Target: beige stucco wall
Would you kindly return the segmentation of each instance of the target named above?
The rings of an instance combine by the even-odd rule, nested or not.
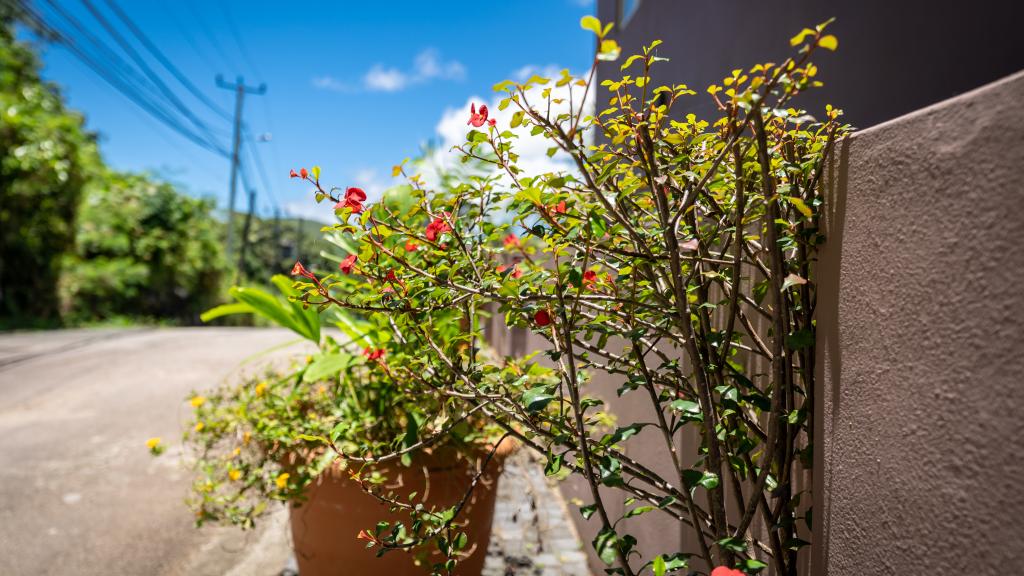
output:
[[[1024,72],[980,89],[859,133],[843,145],[831,170],[827,207],[828,243],[822,256],[818,315],[821,382],[818,435],[816,518],[820,520],[813,574],[832,576],[994,574],[1020,573],[1024,554],[1024,226]]]

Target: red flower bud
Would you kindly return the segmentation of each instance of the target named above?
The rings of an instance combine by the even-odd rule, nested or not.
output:
[[[355,254],[351,254],[343,260],[339,265],[339,269],[346,274],[350,274],[352,271],[354,266],[358,259],[358,256]]]
[[[373,349],[367,346],[362,352],[365,357],[370,361],[378,360],[384,356],[386,352],[384,348]]]
[[[305,168],[301,168],[299,173],[301,178],[305,180],[308,176],[308,172]]]
[[[583,273],[583,284],[587,285],[595,283],[597,280],[597,273],[592,270],[588,270]]]
[[[299,177],[299,174],[293,169],[291,169],[289,174],[290,178],[295,178]]]
[[[411,239],[406,241],[404,248],[406,252],[414,252],[418,250],[419,246],[414,242]]]
[[[534,316],[534,320],[538,326],[548,326],[551,322],[551,318],[548,312],[542,309],[536,312]]]
[[[515,247],[519,246],[520,242],[519,237],[512,232],[505,237],[503,241],[506,248]]]
[[[295,276],[300,275],[311,279],[315,279],[315,275],[306,269],[300,261],[296,261],[291,271],[291,275]]]

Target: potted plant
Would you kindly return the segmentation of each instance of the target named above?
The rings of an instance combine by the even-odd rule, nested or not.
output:
[[[302,575],[367,573],[382,569],[391,574],[419,574],[461,560],[459,574],[479,574],[486,554],[501,464],[514,445],[498,428],[485,422],[478,412],[457,412],[441,397],[425,397],[417,391],[422,384],[444,385],[425,367],[409,372],[410,357],[419,354],[418,343],[395,338],[385,318],[368,307],[359,315],[334,311],[321,317],[316,308],[297,301],[291,280],[277,275],[273,280],[281,296],[256,288],[232,288],[236,302],[210,310],[203,320],[236,313],[256,313],[318,345],[318,351],[286,368],[270,368],[261,376],[190,398],[195,416],[184,439],[195,450],[197,474],[189,501],[199,523],[226,522],[249,528],[273,501],[289,502],[294,548]],[[428,315],[441,345],[452,346],[461,328],[456,320],[434,312]],[[334,335],[322,335],[321,322],[326,318],[341,329]],[[316,277],[298,263],[294,272],[303,279]],[[386,534],[379,521],[385,519],[391,524]],[[394,359],[402,368],[390,367]],[[317,282],[333,282],[328,276]]]

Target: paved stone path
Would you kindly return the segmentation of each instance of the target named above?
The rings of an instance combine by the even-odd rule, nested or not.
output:
[[[507,462],[499,484],[491,544],[482,576],[590,576],[586,560],[564,502],[552,483],[543,474],[542,465],[532,453],[522,449]]]
[[[264,329],[184,328],[177,329],[95,330],[0,334],[0,576],[91,575],[272,576],[281,574],[290,557],[290,535],[283,507],[246,533],[232,527],[194,528],[190,513],[183,503],[191,479],[181,463],[180,435],[191,409],[184,400],[191,390],[207,390],[240,373],[257,371],[267,355],[251,362],[253,354],[296,340],[290,332]],[[590,576],[560,499],[526,451],[511,458],[501,482],[494,535],[485,575],[490,576]],[[151,436],[162,436],[171,448],[162,458],[150,458],[143,443]],[[276,350],[273,355],[306,354],[302,344]]]

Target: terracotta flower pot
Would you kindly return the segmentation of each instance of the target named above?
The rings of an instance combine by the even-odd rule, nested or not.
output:
[[[401,513],[391,513],[386,505],[362,491],[358,483],[349,479],[347,472],[328,470],[305,489],[306,501],[292,504],[290,514],[294,550],[301,576],[360,576],[378,574],[392,576],[428,574],[430,564],[442,558],[434,547],[434,556],[417,566],[413,553],[396,550],[377,558],[378,547],[367,548],[367,541],[356,538],[360,530],[371,531],[378,521],[403,520],[408,526],[408,516]],[[390,478],[383,491],[393,490],[404,497],[414,491],[427,508],[444,508],[455,505],[465,493],[483,459],[458,458],[442,453],[417,455],[412,466],[382,465],[378,468]],[[482,570],[490,537],[498,479],[504,460],[512,450],[510,441],[506,441],[495,455],[458,519],[467,523],[464,528],[468,538],[467,555],[461,559],[455,573],[462,576],[478,576]]]

